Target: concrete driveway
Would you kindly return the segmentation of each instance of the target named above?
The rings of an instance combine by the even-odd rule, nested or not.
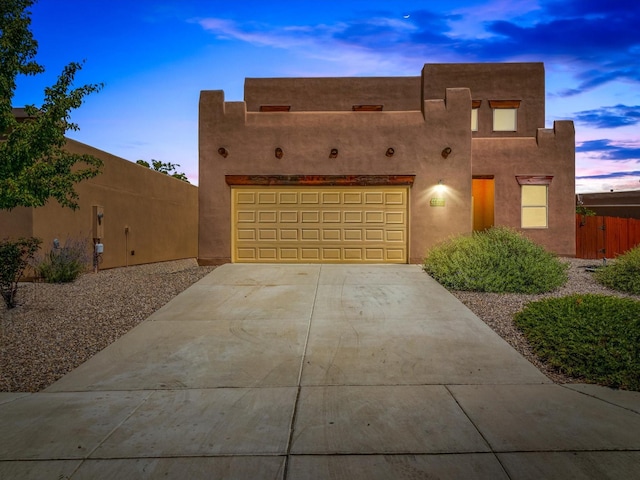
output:
[[[616,391],[591,385],[554,385],[417,265],[228,265],[219,267],[109,347],[40,394],[0,394],[0,478],[105,479],[137,478],[244,479],[399,479],[431,478],[500,479],[633,478],[640,470],[640,393]]]

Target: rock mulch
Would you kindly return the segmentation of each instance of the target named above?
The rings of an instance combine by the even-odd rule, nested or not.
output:
[[[178,294],[209,273],[215,267],[200,267],[193,258],[152,264],[105,270],[96,274],[90,273],[80,276],[75,282],[66,284],[28,283],[19,285],[18,307],[8,311],[2,304],[0,312],[0,392],[35,392],[44,389],[126,333]]]
[[[544,363],[533,352],[530,345],[520,330],[515,327],[513,320],[514,315],[525,307],[530,302],[552,297],[559,297],[577,294],[601,294],[632,298],[640,300],[640,296],[626,294],[609,289],[596,282],[592,273],[588,271],[586,267],[603,265],[601,260],[589,260],[563,257],[562,261],[568,262],[570,266],[568,273],[569,278],[567,283],[559,289],[549,293],[533,295],[484,293],[455,291],[451,292],[472,311],[522,355],[526,358],[553,381],[557,383],[576,383],[584,380],[567,376]]]
[[[35,392],[44,389],[126,333],[175,296],[212,271],[214,267],[201,267],[192,259],[106,270],[95,274],[85,274],[71,284],[21,283],[18,300],[21,305],[9,311],[0,306],[0,392]],[[558,291],[541,295],[499,294],[468,292],[451,292],[519,352],[556,383],[567,383],[577,381],[551,369],[536,357],[525,338],[513,324],[513,315],[528,303],[546,297],[569,295],[575,293],[596,293],[625,296],[600,286],[584,268],[599,263],[593,260],[565,259],[571,264],[568,283]]]

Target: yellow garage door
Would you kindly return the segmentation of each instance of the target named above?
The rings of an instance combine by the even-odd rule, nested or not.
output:
[[[340,187],[252,187],[232,187],[232,254],[234,262],[331,263],[407,263],[408,211],[408,187],[362,187],[358,186]]]

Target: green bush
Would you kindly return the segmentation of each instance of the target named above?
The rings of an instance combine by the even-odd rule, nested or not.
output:
[[[606,266],[599,268],[595,273],[595,279],[605,286],[616,290],[636,294],[640,294],[640,245],[617,257],[614,262]]]
[[[33,237],[23,238],[13,241],[7,239],[0,241],[0,292],[8,309],[16,307],[16,298],[18,287],[18,283],[30,261],[34,256],[40,246],[41,240]]]
[[[495,227],[482,232],[475,232],[471,235],[454,237],[438,245],[428,252],[423,265],[424,270],[445,287],[454,290],[460,290],[503,293],[540,293],[554,290],[566,283],[568,265],[559,261],[556,257],[514,230],[504,227]]]
[[[86,240],[66,240],[64,247],[55,247],[40,261],[36,264],[36,269],[40,275],[46,282],[53,283],[65,283],[74,281],[80,274],[87,270],[90,263],[90,255],[87,247],[88,243]]]
[[[532,303],[515,316],[515,323],[521,329],[540,358],[563,373],[607,386],[636,390],[640,390],[640,301],[603,295],[584,294],[544,300]]]

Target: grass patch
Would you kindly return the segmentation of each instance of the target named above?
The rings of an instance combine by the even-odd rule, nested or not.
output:
[[[595,383],[612,387],[640,391],[640,301],[603,295],[584,294],[543,300],[531,303],[515,316],[515,324],[522,330],[538,356],[543,360],[563,373]]]
[[[597,270],[594,275],[596,280],[604,286],[620,291],[636,294],[640,294],[640,245],[615,258],[614,262]]]
[[[533,294],[551,291],[565,284],[567,280],[568,264],[562,263],[552,254],[514,230],[504,227],[494,227],[488,230],[467,235],[454,237],[436,246],[428,252],[423,264],[424,270],[446,288],[457,290],[504,293],[522,293]]]

